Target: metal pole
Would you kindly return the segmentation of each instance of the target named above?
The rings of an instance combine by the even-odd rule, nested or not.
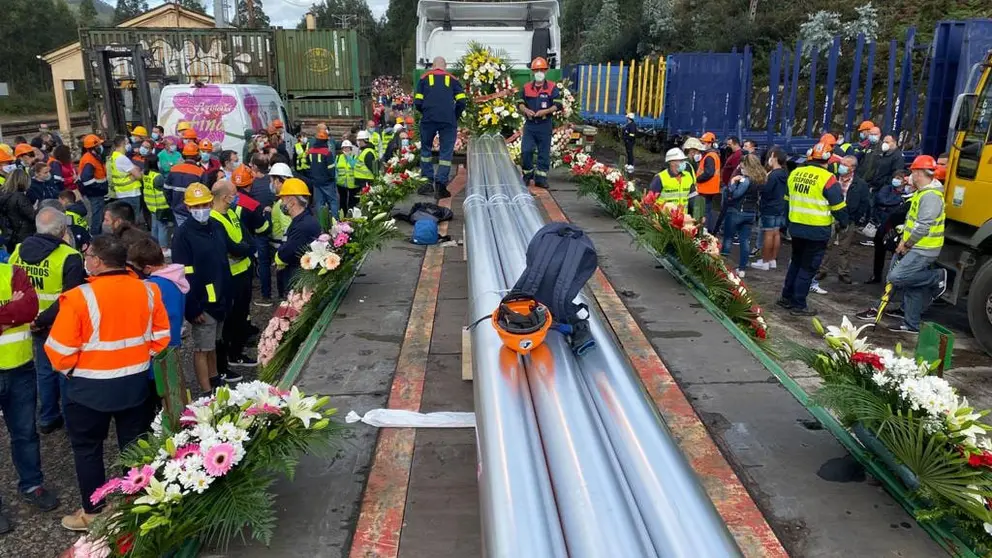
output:
[[[636,507],[633,494],[624,476],[588,393],[582,386],[575,359],[565,337],[553,330],[541,346],[525,358],[531,392],[558,504],[558,509],[570,557],[643,557],[658,556]],[[496,173],[499,164],[510,161],[502,141],[489,137],[478,141],[498,154],[492,166],[486,165],[485,181],[493,230],[497,236],[498,252],[506,285],[514,283],[526,266],[526,240],[516,223],[507,190],[512,185],[503,181]]]
[[[603,422],[624,474],[633,489],[636,502],[658,554],[667,557],[738,557],[740,553],[727,529],[652,403],[648,399],[614,337],[593,301],[581,294],[577,300],[590,308],[589,324],[597,346],[577,359],[584,385],[588,390]],[[504,145],[500,159],[500,182],[511,185],[512,211],[525,238],[529,239],[545,223],[533,198],[525,189]]]
[[[485,555],[494,558],[534,557],[539,558],[562,557],[567,554],[528,387],[526,371],[514,354],[505,349],[487,317],[497,306],[506,287],[499,266],[481,178],[484,168],[479,146],[474,140],[469,147],[469,168],[467,196],[464,205],[470,300],[470,323],[482,319],[471,329],[479,472],[480,504]]]

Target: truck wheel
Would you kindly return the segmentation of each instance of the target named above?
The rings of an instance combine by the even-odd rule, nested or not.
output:
[[[972,333],[987,353],[992,354],[992,259],[979,268],[972,282],[967,299],[968,317]]]

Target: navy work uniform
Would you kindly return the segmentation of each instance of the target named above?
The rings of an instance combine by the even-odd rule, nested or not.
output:
[[[521,150],[521,166],[525,184],[533,177],[536,186],[547,188],[547,176],[550,169],[550,152],[553,129],[553,116],[549,114],[542,117],[528,117],[525,122],[523,132]],[[522,91],[521,103],[531,110],[535,112],[553,107],[561,107],[560,91],[554,82],[548,81],[539,84],[534,81],[526,83]],[[533,151],[537,149],[537,164],[535,170],[533,162]]]
[[[462,85],[455,77],[443,70],[434,69],[424,74],[418,82],[414,98],[415,108],[423,114],[420,123],[421,153],[421,168],[423,177],[435,184],[441,191],[445,191],[449,178],[457,129],[457,122],[465,108],[466,98]],[[437,174],[435,175],[431,154],[434,136],[439,136],[440,147]]]

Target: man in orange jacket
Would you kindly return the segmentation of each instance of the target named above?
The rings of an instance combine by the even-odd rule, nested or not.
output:
[[[170,323],[158,289],[154,284],[143,282],[126,269],[127,247],[113,235],[102,235],[94,239],[84,256],[84,264],[90,276],[87,283],[62,294],[59,299],[60,309],[44,347],[53,368],[67,376],[65,414],[83,507],[62,520],[63,527],[75,531],[85,531],[100,512],[102,502],[92,503],[90,497],[106,480],[102,447],[113,418],[119,446],[125,447],[147,431],[153,418],[146,401],[150,395],[147,375],[150,359],[166,348],[170,340]]]

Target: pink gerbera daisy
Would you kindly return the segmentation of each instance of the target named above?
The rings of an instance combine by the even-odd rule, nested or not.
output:
[[[140,468],[132,468],[128,473],[127,477],[122,481],[121,490],[128,494],[134,494],[148,486],[155,472],[154,468],[149,465],[145,465]]]
[[[177,449],[175,459],[181,460],[190,455],[195,455],[200,453],[200,449],[198,444],[188,444]]]
[[[233,465],[234,453],[234,448],[232,444],[228,443],[221,443],[210,448],[206,453],[204,457],[204,466],[207,473],[214,477],[219,477],[225,475],[230,470]]]
[[[243,414],[248,417],[264,414],[269,414],[278,415],[282,413],[279,408],[270,404],[266,403],[261,406],[253,406],[247,409]]]
[[[106,482],[106,483],[95,490],[90,497],[91,504],[95,506],[104,500],[108,495],[121,489],[122,483],[122,478],[113,478]]]

